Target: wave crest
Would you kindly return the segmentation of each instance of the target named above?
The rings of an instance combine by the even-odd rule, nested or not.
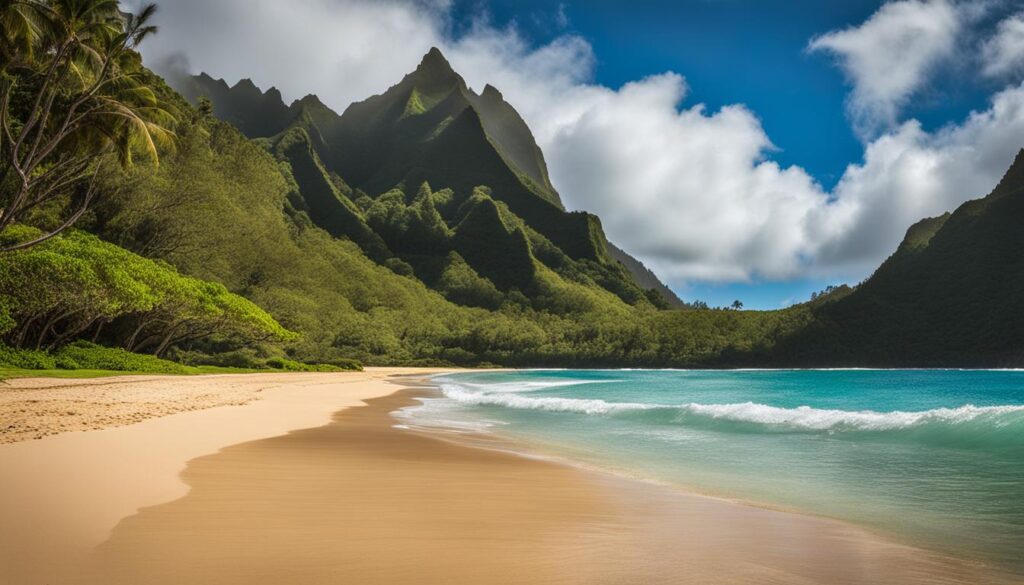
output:
[[[531,396],[520,393],[469,390],[459,385],[443,384],[442,390],[446,397],[461,404],[589,415],[638,418],[649,424],[673,424],[737,432],[791,432],[836,434],[847,433],[899,434],[930,440],[945,438],[970,439],[974,442],[1024,446],[1024,405],[990,406],[965,405],[955,408],[938,408],[929,410],[881,412],[867,410],[852,411],[806,407],[785,408],[750,402],[726,404],[708,404],[692,403],[676,405],[618,402],[609,402],[604,400],[545,396]]]

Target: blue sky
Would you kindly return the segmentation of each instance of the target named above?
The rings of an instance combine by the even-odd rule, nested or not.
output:
[[[864,22],[885,3],[877,0],[701,0],[655,1],[569,0],[559,3],[537,0],[455,0],[455,27],[463,26],[485,13],[497,27],[515,26],[538,45],[568,33],[581,35],[592,45],[597,61],[595,82],[612,87],[669,70],[685,75],[690,91],[687,102],[703,102],[711,109],[741,102],[758,116],[777,149],[769,156],[784,166],[799,165],[826,189],[833,188],[848,164],[862,162],[864,147],[852,128],[844,107],[850,88],[830,55],[807,52],[808,41],[818,35]],[[726,305],[741,298],[748,308],[771,309],[808,299],[811,293],[842,281],[859,280],[859,275],[775,281],[672,283],[684,299],[702,299],[712,305]],[[920,120],[925,128],[933,130],[963,118],[973,110],[984,109],[994,88],[991,82],[953,71],[935,78],[905,109],[905,115]],[[1015,8],[1012,2],[1005,2],[991,13],[981,26],[991,26]]]
[[[473,88],[494,84],[527,121],[545,154],[552,178],[568,208],[596,213],[610,239],[645,263],[684,298],[722,306],[740,298],[749,308],[771,309],[803,300],[830,284],[861,282],[896,248],[909,225],[989,193],[1024,143],[1024,0],[679,0],[674,2],[587,0],[306,0],[296,4],[269,0],[177,0],[160,5],[160,33],[143,45],[143,56],[152,67],[165,63],[233,81],[248,77],[262,88],[277,87],[288,100],[315,93],[336,111],[383,91],[413,69],[430,47],[437,45]]]
[[[783,164],[803,166],[826,188],[832,187],[849,163],[861,160],[863,151],[843,109],[850,89],[828,55],[807,53],[808,42],[815,36],[862,23],[885,3],[878,0],[696,0],[656,1],[568,0],[561,3],[541,0],[455,0],[455,26],[465,26],[484,13],[499,27],[514,24],[540,45],[567,32],[581,35],[593,46],[597,61],[595,82],[613,87],[647,76],[673,70],[685,76],[691,89],[689,101],[704,102],[712,109],[743,102],[757,114],[778,150],[771,157]],[[984,108],[993,85],[957,75],[935,77],[927,91],[912,102],[907,112],[931,129],[959,119],[972,110]],[[1012,10],[1011,1],[993,13],[1001,16]]]

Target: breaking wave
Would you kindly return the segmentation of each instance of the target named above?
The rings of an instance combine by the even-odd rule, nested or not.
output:
[[[806,407],[785,408],[750,402],[723,404],[688,403],[675,405],[626,402],[611,402],[599,399],[528,395],[521,388],[519,392],[503,391],[491,387],[482,392],[479,386],[470,388],[461,384],[442,384],[441,388],[446,397],[460,404],[611,417],[626,417],[641,423],[679,425],[729,432],[766,433],[813,433],[857,437],[870,436],[901,437],[906,439],[960,446],[983,446],[1024,447],[1024,405],[988,406],[965,405],[954,408],[939,408],[921,411],[903,411],[881,412],[868,410],[854,411]]]

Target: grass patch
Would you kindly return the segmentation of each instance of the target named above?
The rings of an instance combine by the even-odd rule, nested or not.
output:
[[[52,352],[29,350],[18,350],[0,344],[0,379],[33,377],[70,378],[93,378],[123,375],[175,375],[230,374],[274,372],[326,372],[357,371],[362,369],[361,364],[350,359],[331,364],[308,364],[282,358],[272,358],[258,362],[188,365],[158,358],[154,356],[134,353],[118,348],[106,347],[83,341],[79,341]]]
[[[170,374],[163,372],[143,371],[145,370],[134,371],[91,369],[79,369],[75,370],[59,369],[35,369],[11,368],[0,366],[0,380],[19,378],[38,378],[82,379],[132,375],[177,375],[224,374],[272,373],[276,370],[235,368],[211,366],[188,367],[186,371]]]

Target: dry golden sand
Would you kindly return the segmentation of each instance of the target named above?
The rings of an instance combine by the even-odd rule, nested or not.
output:
[[[179,474],[191,459],[218,451],[223,447],[329,423],[333,414],[345,407],[362,404],[362,400],[393,393],[398,387],[386,380],[397,375],[422,375],[442,370],[398,368],[371,368],[359,373],[308,373],[194,376],[134,376],[81,380],[23,379],[0,384],[0,444],[0,473],[0,585],[31,583],[59,583],[51,577],[104,541],[118,521],[143,507],[174,500],[189,491]],[[75,415],[58,414],[73,403]]]
[[[363,373],[338,375],[282,373],[262,373],[238,375],[166,376],[121,376],[106,378],[82,379],[26,378],[0,381],[0,444],[23,441],[66,432],[96,430],[132,424],[151,418],[216,407],[244,405],[259,399],[267,391],[290,385],[294,386],[343,379],[347,380],[362,379]],[[416,369],[374,369],[369,370],[369,377],[421,371]]]
[[[319,400],[336,403],[341,393],[354,405],[369,397],[368,405],[342,410],[327,424],[234,445],[190,461],[181,476],[188,488],[187,495],[125,515],[100,545],[69,556],[45,540],[4,559],[4,547],[32,534],[31,523],[10,530],[0,517],[0,583],[146,584],[301,585],[336,584],[644,584],[889,584],[997,583],[995,574],[887,541],[843,523],[684,494],[673,490],[396,428],[390,413],[413,400],[411,392],[390,393],[396,387],[379,378],[352,383],[346,393],[337,378]],[[6,474],[31,473],[31,460],[13,461],[4,449],[116,433],[151,442],[168,430],[151,427],[161,421],[191,416],[192,435],[207,434],[212,428],[209,416],[219,410],[251,409],[267,400],[245,406],[181,414],[109,431],[71,434],[0,447],[0,468]],[[268,425],[269,420],[250,412],[214,426],[235,427],[251,415]],[[0,484],[0,512],[9,513],[8,491]],[[67,522],[67,518],[44,517],[34,527]],[[112,497],[101,492],[86,498],[98,504]],[[148,429],[145,436],[125,435],[140,426]],[[83,469],[83,476],[103,472]]]

